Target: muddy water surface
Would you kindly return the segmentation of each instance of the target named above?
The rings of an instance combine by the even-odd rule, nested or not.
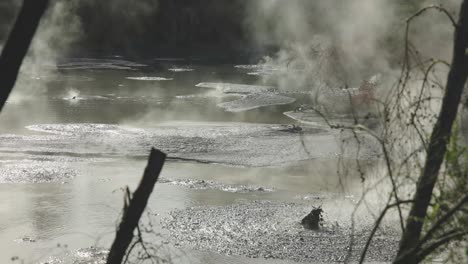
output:
[[[299,132],[292,126],[296,121],[282,114],[310,101],[307,96],[281,92],[262,82],[259,76],[250,74],[250,69],[233,65],[209,66],[185,62],[165,63],[152,61],[132,62],[122,60],[74,59],[59,64],[57,69],[44,66],[34,71],[25,70],[0,119],[0,216],[0,263],[8,263],[15,255],[27,263],[48,262],[54,263],[75,263],[99,261],[112,240],[122,204],[122,188],[128,185],[133,189],[140,179],[149,149],[153,146],[168,152],[169,157],[150,203],[152,218],[156,223],[154,229],[162,234],[148,239],[167,243],[166,249],[177,263],[271,263],[273,257],[281,264],[296,261],[331,262],[343,260],[343,254],[327,254],[335,249],[333,244],[315,243],[319,241],[340,241],[340,247],[346,248],[347,220],[356,201],[352,193],[340,194],[343,187],[359,186],[358,178],[344,186],[336,174],[336,161],[340,153],[339,143],[342,138],[320,126],[303,126]],[[322,205],[327,213],[328,233],[304,233],[297,224],[301,216],[314,206]],[[376,156],[374,148],[370,147],[361,152],[366,159]],[[314,246],[323,252],[309,251],[301,255],[297,249]],[[215,230],[221,222],[226,223],[224,232],[207,232],[202,230]],[[241,220],[250,226],[242,232],[236,230]],[[388,257],[373,254],[373,261],[387,261]],[[392,239],[383,239],[382,247],[395,245]],[[257,244],[271,241],[275,248],[264,248]],[[271,223],[276,219],[285,226],[272,229]],[[186,220],[187,214],[192,214],[199,219]],[[251,208],[264,208],[264,214]],[[266,211],[277,211],[273,216]]]

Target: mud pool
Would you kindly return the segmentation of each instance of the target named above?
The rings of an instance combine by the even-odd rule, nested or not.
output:
[[[359,178],[343,182],[339,180],[336,170],[337,159],[355,157],[355,146],[350,142],[343,153],[339,143],[346,141],[346,136],[330,130],[311,112],[296,113],[295,109],[312,101],[306,94],[279,90],[262,81],[261,74],[252,74],[256,66],[242,65],[212,65],[195,62],[156,59],[134,62],[118,58],[65,60],[56,66],[44,65],[34,70],[27,68],[22,71],[19,81],[0,118],[0,249],[0,263],[9,263],[14,256],[27,263],[101,263],[112,240],[122,205],[123,187],[134,188],[141,177],[150,148],[154,146],[168,153],[169,157],[150,201],[151,218],[159,235],[148,239],[165,244],[164,251],[177,263],[287,263],[304,262],[325,263],[344,261],[350,235],[350,216],[357,201]],[[397,235],[391,223],[379,235],[369,255],[371,261],[382,262],[390,260]],[[324,231],[317,233],[301,229],[300,220],[314,206],[322,206],[326,213]],[[372,217],[362,217],[356,230],[356,248],[362,247],[366,231],[372,225]],[[370,140],[359,152],[361,160],[372,160],[379,156],[378,151]],[[342,188],[349,190],[345,195],[341,193]],[[299,131],[293,124],[302,126]]]

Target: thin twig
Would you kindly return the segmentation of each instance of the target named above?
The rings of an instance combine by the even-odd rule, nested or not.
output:
[[[361,254],[359,264],[362,264],[364,261],[369,247],[376,232],[379,227],[381,222],[385,216],[388,210],[394,207],[398,206],[398,207],[403,204],[407,204],[415,202],[412,200],[408,200],[406,201],[400,201],[393,204],[388,205],[384,208],[376,222],[375,221],[374,227],[371,232],[369,236],[365,246]]]

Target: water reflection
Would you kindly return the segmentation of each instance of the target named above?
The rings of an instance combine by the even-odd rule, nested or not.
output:
[[[47,239],[63,232],[67,222],[68,222],[72,219],[73,205],[73,198],[70,196],[71,192],[70,186],[64,185],[52,185],[44,184],[46,185],[30,186],[29,191],[30,193],[27,212],[29,212],[28,220],[30,219],[32,226],[34,235],[39,239]]]
[[[22,74],[4,111],[0,117],[0,126],[3,131],[11,130],[18,131],[25,125],[41,123],[62,123],[77,122],[100,123],[126,123],[142,126],[149,126],[168,121],[218,121],[274,123],[291,123],[290,119],[284,116],[283,112],[294,109],[294,105],[300,105],[309,99],[301,94],[295,104],[282,106],[272,106],[239,113],[228,113],[215,105],[233,98],[223,97],[216,98],[211,95],[213,89],[194,87],[201,82],[224,82],[250,84],[258,84],[262,81],[257,77],[247,75],[243,72],[235,71],[233,65],[215,66],[189,66],[193,71],[178,72],[169,70],[175,65],[158,64],[141,71],[110,70],[102,71],[92,70],[66,71],[56,72],[50,70],[33,74],[27,72]],[[163,82],[131,80],[126,77],[143,77],[146,76],[160,76],[174,80]]]

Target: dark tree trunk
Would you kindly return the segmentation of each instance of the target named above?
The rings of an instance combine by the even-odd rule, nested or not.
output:
[[[416,255],[418,249],[414,250],[414,246],[418,244],[433,192],[444,156],[446,152],[447,144],[451,135],[452,127],[458,111],[458,107],[468,74],[468,57],[467,53],[468,43],[468,0],[464,0],[461,6],[460,15],[454,38],[454,49],[451,67],[448,77],[446,89],[438,119],[433,130],[430,141],[424,168],[418,182],[413,204],[408,217],[405,231],[401,241],[397,257],[394,263],[402,264],[415,263],[419,262]]]
[[[24,0],[23,5],[14,26],[4,47],[0,59],[0,111],[2,110],[5,103],[14,86],[23,60],[28,50],[41,18],[47,8],[49,0]]]
[[[166,155],[158,150],[152,149],[147,166],[145,169],[143,177],[139,185],[134,193],[127,208],[126,207],[123,213],[122,220],[117,231],[116,236],[109,253],[107,261],[107,264],[121,264],[128,248],[134,236],[134,231],[137,227],[140,219],[146,207],[149,198],[158,179],[164,163]]]

